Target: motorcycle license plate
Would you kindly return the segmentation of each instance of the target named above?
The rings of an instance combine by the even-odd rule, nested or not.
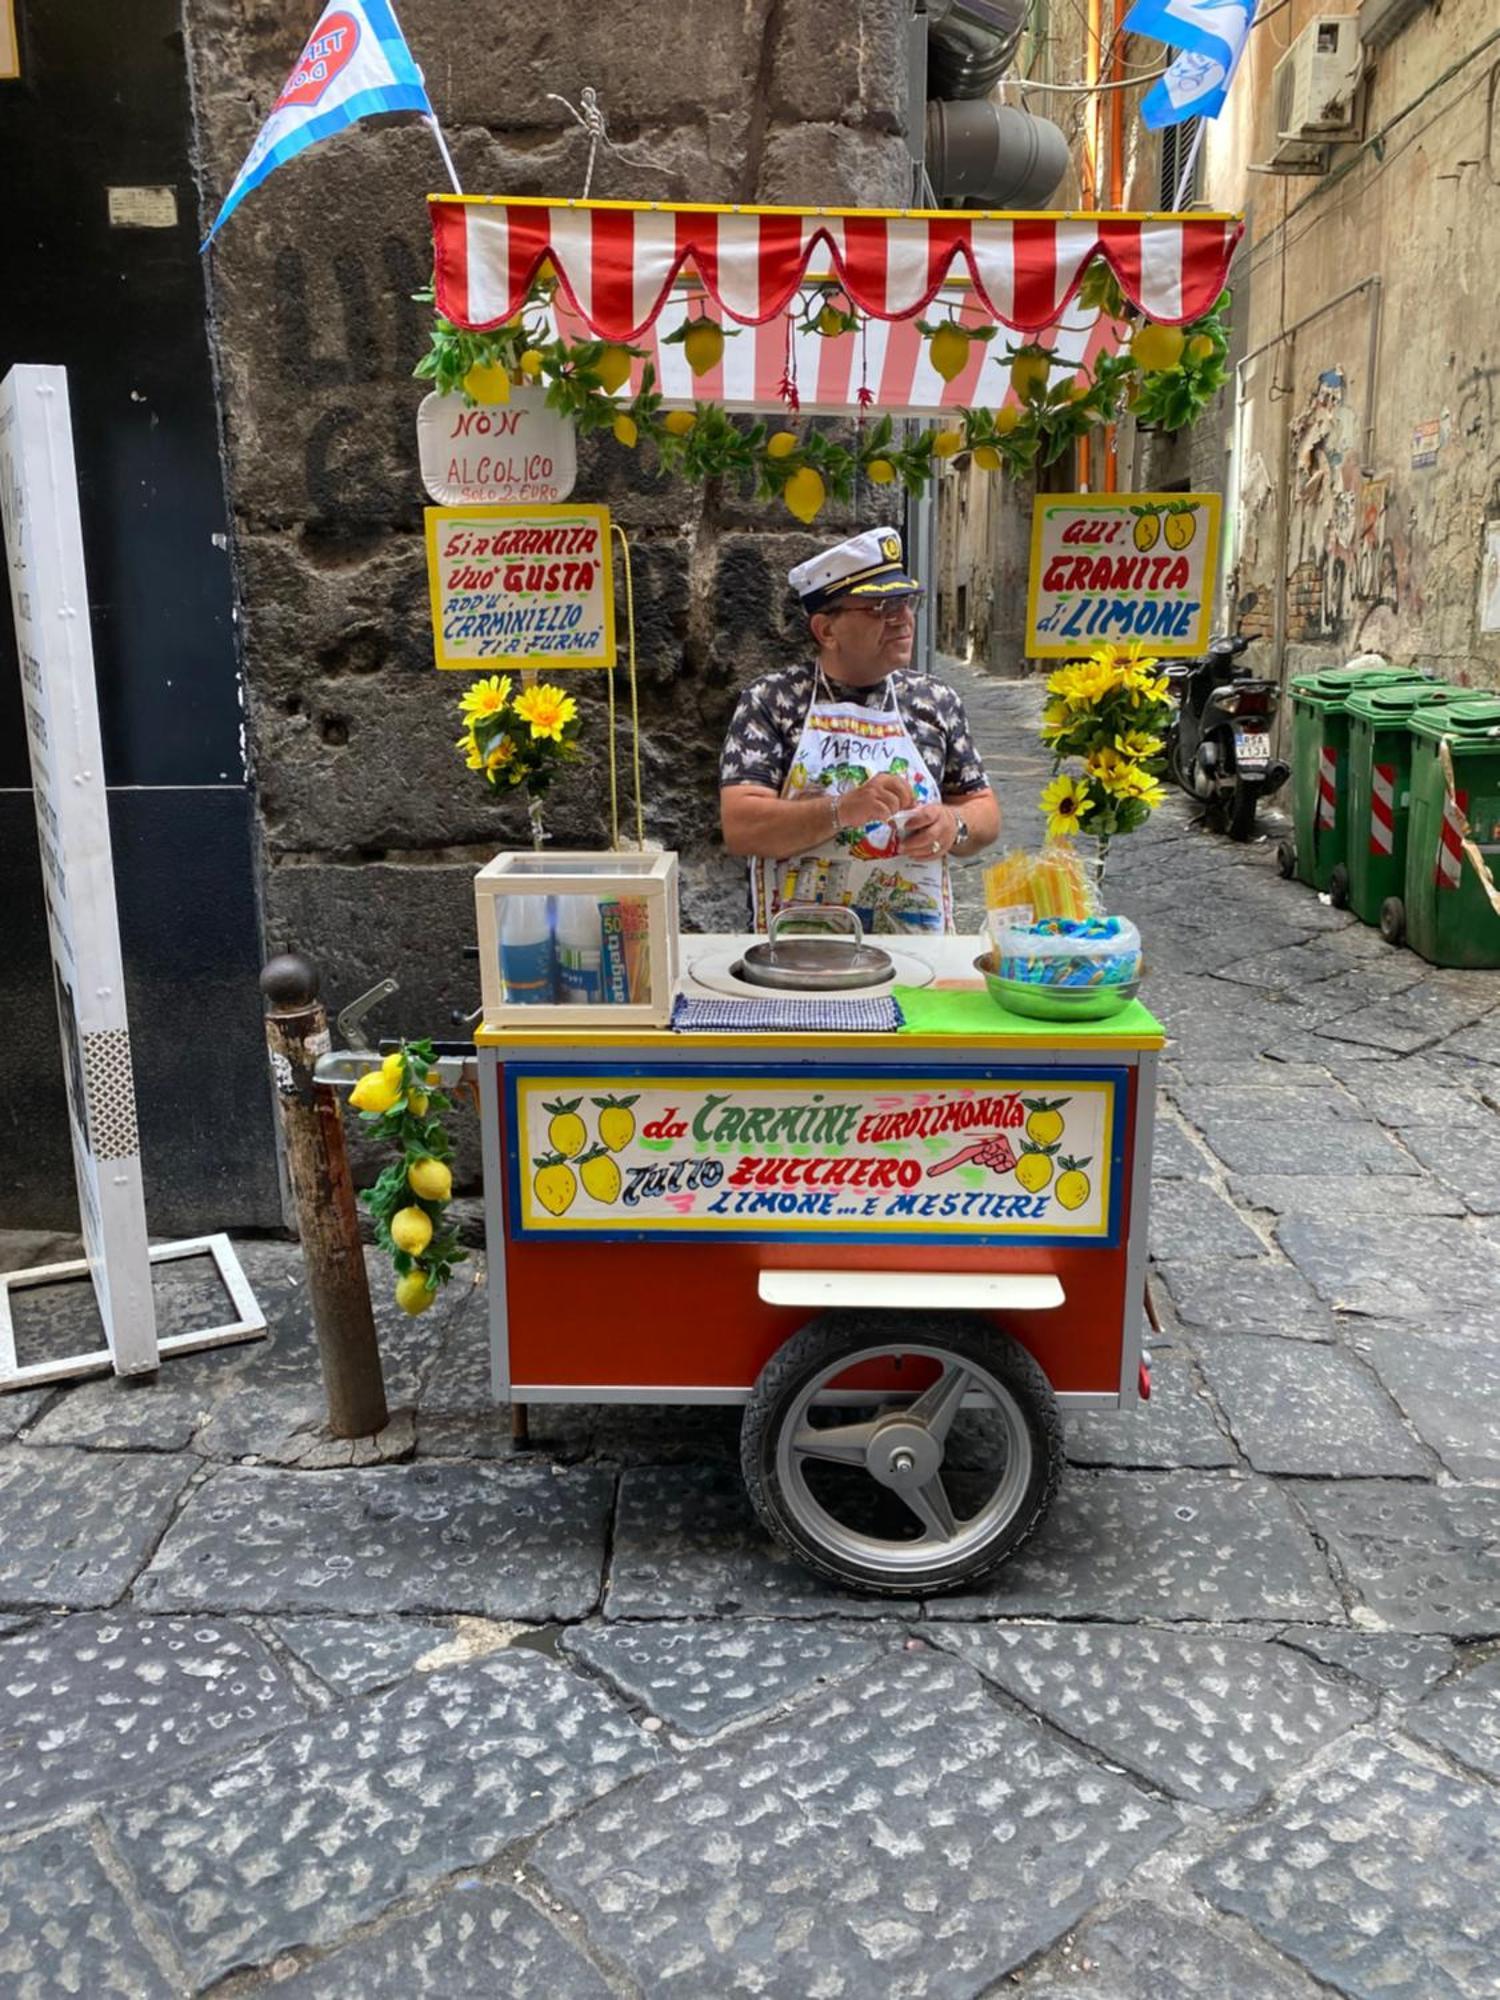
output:
[[[1236,762],[1242,768],[1253,765],[1269,763],[1271,751],[1271,740],[1268,733],[1236,732],[1235,741]]]

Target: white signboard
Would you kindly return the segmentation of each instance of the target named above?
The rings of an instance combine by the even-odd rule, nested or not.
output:
[[[472,405],[461,395],[429,394],[418,407],[417,428],[422,481],[431,498],[442,506],[499,502],[551,504],[570,497],[577,474],[576,435],[572,422],[546,406],[544,386],[513,387],[507,404]]]
[[[116,1372],[133,1373],[155,1369],[158,1356],[129,1043],[66,376],[59,367],[16,366],[0,384],[0,509],[22,684],[82,1228],[90,1273]]]
[[[616,659],[610,517],[606,507],[584,503],[562,506],[473,506],[424,510],[435,662],[440,669],[482,672],[497,667],[546,669],[613,667]]]
[[[1479,612],[1480,631],[1487,634],[1500,633],[1500,521],[1485,522]]]

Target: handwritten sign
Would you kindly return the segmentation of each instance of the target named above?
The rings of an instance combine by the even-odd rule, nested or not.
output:
[[[543,387],[515,387],[505,405],[481,406],[469,403],[461,394],[425,396],[417,412],[419,459],[424,488],[433,500],[444,506],[486,503],[557,503],[570,497],[577,475],[576,431],[571,421],[547,407]]]
[[[616,657],[609,513],[603,506],[485,506],[426,509],[425,514],[430,596],[437,667],[472,672],[500,666],[548,670],[613,666]]]
[[[508,1074],[512,1233],[518,1235],[803,1237],[1117,1242],[1121,1074],[1108,1072],[924,1078],[824,1075],[803,1080],[660,1071],[629,1077],[510,1070]]]
[[[1220,497],[1214,494],[1039,495],[1034,506],[1026,651],[1037,657],[1080,657],[1096,644],[1140,642],[1157,656],[1170,657],[1199,654],[1208,643],[1219,536]]]

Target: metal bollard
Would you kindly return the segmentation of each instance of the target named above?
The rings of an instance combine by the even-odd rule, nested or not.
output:
[[[339,1438],[371,1437],[386,1426],[389,1415],[337,1092],[315,1081],[314,1064],[331,1046],[325,1010],[317,998],[318,974],[309,961],[291,953],[272,959],[261,972],[260,987],[270,1004],[266,1019],[266,1034],[286,1142],[287,1159],[319,1349],[331,1432]]]

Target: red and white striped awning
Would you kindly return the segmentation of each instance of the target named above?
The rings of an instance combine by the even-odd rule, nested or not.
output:
[[[493,328],[517,312],[544,260],[552,261],[566,302],[597,337],[635,344],[661,312],[683,267],[689,265],[724,318],[748,327],[780,319],[806,282],[833,278],[861,314],[878,321],[907,321],[926,311],[949,276],[967,273],[984,314],[1016,332],[1039,333],[1055,324],[1067,309],[1091,260],[1103,257],[1130,303],[1159,323],[1180,324],[1200,317],[1217,298],[1243,225],[1235,216],[1052,214],[764,209],[436,195],[429,198],[434,228],[436,305],[456,326],[475,331]]]

